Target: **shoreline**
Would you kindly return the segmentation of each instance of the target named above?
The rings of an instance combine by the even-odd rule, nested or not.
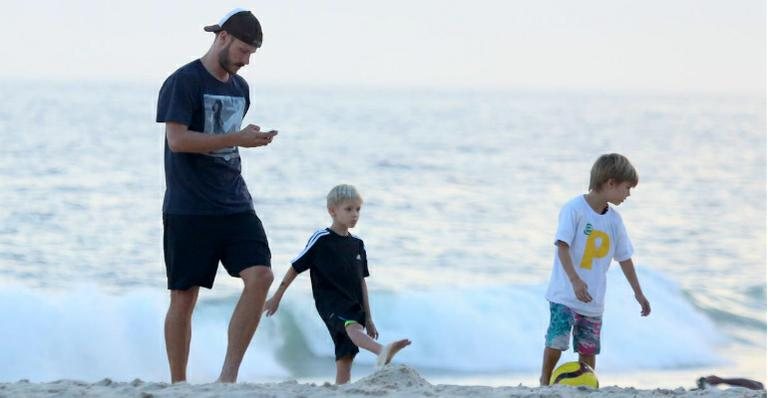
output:
[[[117,382],[107,378],[95,383],[89,383],[73,380],[62,380],[46,383],[33,383],[23,380],[13,383],[0,383],[0,397],[11,396],[40,397],[67,396],[92,397],[182,397],[186,396],[205,397],[251,397],[255,396],[320,398],[342,396],[352,398],[378,396],[407,397],[461,397],[474,396],[494,398],[509,397],[572,397],[579,396],[621,398],[672,397],[742,397],[749,398],[766,397],[766,390],[753,390],[737,387],[723,389],[709,388],[702,390],[688,390],[682,387],[671,389],[639,389],[632,387],[606,386],[596,390],[582,387],[577,388],[564,386],[540,387],[528,387],[521,385],[514,387],[505,386],[495,387],[478,385],[472,386],[445,384],[433,384],[422,377],[413,369],[404,365],[388,365],[382,369],[347,385],[337,386],[329,383],[317,384],[305,384],[292,380],[272,383],[202,384],[147,382],[137,379],[130,382]]]

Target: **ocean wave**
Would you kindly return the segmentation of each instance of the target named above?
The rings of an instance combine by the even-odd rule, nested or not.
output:
[[[67,378],[97,380],[107,376],[120,379],[136,378],[163,380],[168,378],[162,331],[167,302],[167,292],[141,289],[123,295],[112,295],[91,287],[80,287],[65,292],[6,286],[0,293],[0,312],[5,316],[0,331],[0,351],[5,356],[0,365],[0,380],[11,381],[24,378],[39,381]],[[409,337],[414,343],[399,354],[398,361],[426,369],[465,372],[536,371],[540,365],[548,314],[543,285],[501,285],[456,289],[440,288],[394,291],[372,291],[371,298],[373,316],[383,342],[398,338]],[[644,318],[618,267],[610,271],[599,364],[612,369],[668,369],[721,364],[725,361],[714,350],[729,340],[705,313],[693,306],[677,285],[660,274],[645,268],[637,269],[645,291],[653,307],[652,315]],[[298,286],[289,292],[275,317],[263,319],[244,361],[240,376],[255,378],[293,376],[312,373],[312,368],[333,359],[333,345],[323,324],[315,311],[310,292]],[[216,378],[226,347],[226,329],[236,297],[206,299],[204,292],[194,316],[189,375],[191,381],[209,381]],[[372,365],[375,359],[371,353],[361,353],[355,362]],[[563,359],[575,358],[575,353],[567,352]]]

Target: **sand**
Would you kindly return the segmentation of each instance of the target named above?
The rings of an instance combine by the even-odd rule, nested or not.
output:
[[[33,383],[23,380],[13,383],[0,383],[0,397],[140,397],[144,398],[155,397],[270,397],[278,398],[367,397],[486,397],[491,398],[514,397],[587,397],[591,398],[698,397],[766,397],[766,391],[755,391],[742,388],[690,390],[681,387],[677,389],[638,390],[633,388],[603,387],[598,390],[562,386],[548,387],[499,387],[444,385],[433,385],[419,375],[415,370],[404,365],[388,365],[383,369],[348,385],[336,386],[328,383],[320,385],[312,384],[301,384],[295,381],[276,383],[202,384],[192,385],[184,383],[172,385],[167,383],[147,382],[137,379],[130,382],[118,382],[106,379],[93,383],[69,380],[63,380],[47,383]]]

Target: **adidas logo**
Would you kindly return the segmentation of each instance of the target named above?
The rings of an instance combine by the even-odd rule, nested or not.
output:
[[[356,260],[360,261],[361,259],[361,255],[359,254],[357,254]]]

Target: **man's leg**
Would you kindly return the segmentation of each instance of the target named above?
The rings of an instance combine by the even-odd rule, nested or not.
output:
[[[271,268],[264,266],[255,266],[244,269],[239,274],[244,284],[244,289],[232,315],[228,331],[228,346],[222,370],[218,382],[231,383],[236,382],[240,365],[249,344],[259,323],[268,291],[273,279]]]
[[[336,366],[337,370],[336,375],[336,384],[345,384],[349,382],[351,378],[351,369],[353,361],[353,356],[348,356],[340,359],[336,361]]]
[[[171,374],[171,383],[181,382],[186,380],[186,371],[189,355],[191,336],[191,319],[198,295],[199,287],[193,287],[186,290],[171,290],[169,307],[165,321],[165,338],[166,348]]]

